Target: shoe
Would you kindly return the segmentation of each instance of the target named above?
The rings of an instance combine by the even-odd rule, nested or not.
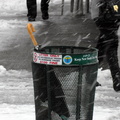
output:
[[[62,120],[68,120],[66,116],[62,115],[60,116]]]
[[[42,19],[45,20],[49,19],[49,16],[48,11],[44,11],[43,13],[42,11]]]
[[[32,15],[28,14],[27,13],[27,17],[30,17]]]
[[[33,22],[31,21],[35,21],[35,18],[34,18],[30,16],[28,17],[28,21]]]
[[[96,82],[96,87],[100,86],[102,85],[98,82]]]
[[[113,87],[116,92],[120,91],[120,82],[117,80],[113,82]]]

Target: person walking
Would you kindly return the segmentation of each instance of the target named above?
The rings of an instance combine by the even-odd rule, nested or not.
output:
[[[103,16],[103,11],[105,12],[104,9],[103,10],[101,9],[99,8],[102,8],[102,4],[103,5],[106,5],[104,3],[100,4],[101,0],[91,0],[91,17],[94,21],[99,30],[100,34],[99,33],[99,37],[96,48],[98,49],[98,56],[99,64],[101,64],[106,55],[107,60],[111,73],[111,74],[113,81],[113,87],[116,92],[119,91],[120,91],[120,70],[119,66],[117,53],[118,47],[118,37],[117,33],[119,26],[119,22],[120,20],[118,19],[110,19],[114,17],[108,18],[107,17],[109,16]],[[103,7],[103,8],[105,7],[105,6]]]
[[[27,18],[28,16],[28,21],[35,21],[35,20],[37,16],[37,1],[35,0],[27,0],[27,7],[28,11]],[[42,19],[45,20],[49,19],[48,9],[50,0],[41,0],[41,9],[42,15]]]

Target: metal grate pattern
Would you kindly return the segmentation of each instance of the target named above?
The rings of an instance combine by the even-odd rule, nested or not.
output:
[[[34,50],[34,51],[37,56],[38,63],[35,63],[35,61],[32,62],[32,71],[33,75],[35,106],[36,120],[62,120],[60,116],[66,116],[68,120],[92,120],[93,115],[94,101],[95,92],[97,75],[98,65],[97,54],[97,50],[92,48],[73,47],[67,46],[69,47],[63,46],[50,46],[42,49]],[[72,60],[77,59],[82,61],[82,59],[84,63],[79,62],[79,63],[75,62],[75,63],[53,65],[48,63],[55,58],[49,56],[60,55],[62,56],[59,59],[63,62],[64,56],[68,56],[67,55],[71,56]],[[43,60],[48,64],[39,63],[39,62],[43,61]]]

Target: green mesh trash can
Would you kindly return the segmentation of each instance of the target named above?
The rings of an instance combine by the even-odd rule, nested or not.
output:
[[[34,49],[33,54],[32,71],[33,75],[33,79],[34,91],[36,120],[92,120],[93,118],[94,99],[95,93],[97,75],[98,67],[98,58],[97,54],[98,54],[97,50],[95,48],[91,48],[64,46],[49,46],[41,49],[39,46],[38,50]]]

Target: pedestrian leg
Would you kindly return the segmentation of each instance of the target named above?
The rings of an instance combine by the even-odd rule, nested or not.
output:
[[[42,19],[45,20],[49,19],[48,9],[49,5],[49,1],[51,0],[41,0],[41,9],[42,15]]]
[[[108,47],[107,54],[107,60],[109,64],[111,73],[113,80],[113,87],[115,91],[120,91],[120,70],[118,62],[117,49],[118,51],[118,37],[114,32],[113,35],[111,36],[113,36],[110,42],[109,49]]]
[[[37,15],[37,5],[36,0],[27,0],[27,7],[28,11],[27,18],[28,16],[28,21],[35,21],[35,19]]]

